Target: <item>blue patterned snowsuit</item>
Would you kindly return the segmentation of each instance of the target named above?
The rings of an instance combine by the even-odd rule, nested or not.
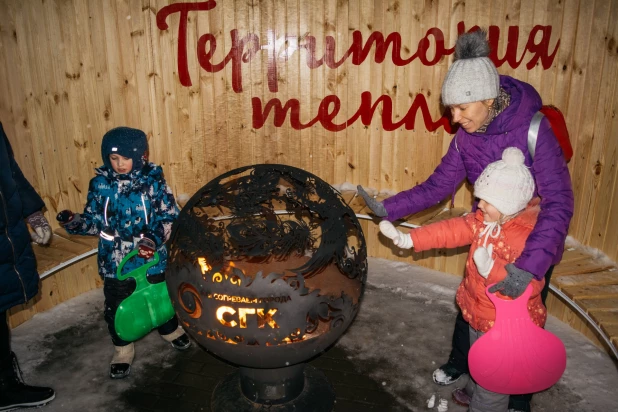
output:
[[[165,243],[170,236],[172,225],[179,212],[172,192],[165,180],[160,166],[148,163],[139,171],[134,171],[127,175],[119,175],[105,165],[96,170],[96,176],[91,180],[85,208],[78,226],[67,230],[71,234],[96,235],[105,230],[113,232],[113,240],[99,239],[98,261],[99,273],[104,279],[105,310],[104,315],[112,341],[117,346],[129,345],[117,335],[114,324],[116,312],[120,303],[130,295],[135,288],[135,282],[131,279],[124,281],[117,280],[117,267],[125,256],[134,249],[140,234],[145,233],[155,241],[160,260],[158,264],[151,267],[147,274],[150,283],[158,283],[164,281],[164,274],[167,264],[167,251]],[[161,335],[167,335],[175,331],[179,323],[175,317],[157,329]],[[126,263],[123,269],[124,274],[145,264],[145,259],[136,256]]]

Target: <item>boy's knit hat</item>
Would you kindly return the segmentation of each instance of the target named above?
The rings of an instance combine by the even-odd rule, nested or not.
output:
[[[500,90],[499,77],[496,67],[488,57],[490,49],[484,29],[473,32],[461,34],[457,40],[455,48],[455,60],[449,69],[442,86],[442,102],[446,106],[462,104],[496,98]]]
[[[504,150],[501,160],[492,163],[487,166],[474,184],[474,193],[475,197],[484,200],[492,205],[500,212],[506,216],[512,215],[524,209],[533,196],[535,189],[535,184],[532,175],[524,163],[525,158],[521,150],[514,147],[510,147]]]
[[[118,127],[108,131],[103,137],[101,148],[102,160],[107,167],[112,168],[109,158],[110,154],[119,154],[127,158],[131,158],[133,162],[133,166],[131,171],[141,170],[145,163],[145,155],[148,149],[146,134],[142,130],[126,127]]]

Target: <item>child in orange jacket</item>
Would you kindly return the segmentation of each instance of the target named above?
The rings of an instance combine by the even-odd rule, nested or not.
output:
[[[523,153],[519,149],[512,147],[504,150],[502,160],[489,164],[475,183],[474,194],[480,200],[476,212],[432,224],[413,230],[408,234],[400,232],[388,221],[380,221],[380,231],[402,249],[414,247],[418,252],[434,248],[452,248],[471,245],[466,264],[465,274],[457,292],[456,299],[464,318],[470,325],[470,341],[471,345],[494,325],[495,307],[484,292],[488,285],[495,284],[489,292],[508,292],[504,288],[510,284],[502,282],[507,276],[506,266],[511,265],[523,251],[527,238],[534,227],[540,210],[537,199],[531,202],[535,187],[533,177],[525,165]],[[470,379],[465,389],[457,389],[453,394],[455,399],[468,396],[470,412],[494,412],[507,411],[509,396],[488,391]],[[523,277],[516,282],[526,283],[518,286],[525,288],[530,281],[533,290],[527,306],[532,322],[541,327],[545,325],[547,313],[540,296],[545,281]],[[499,293],[500,298],[511,299]]]

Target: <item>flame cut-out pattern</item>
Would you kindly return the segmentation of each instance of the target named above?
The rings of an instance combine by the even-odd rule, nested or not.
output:
[[[340,271],[350,278],[365,278],[367,273],[365,241],[359,222],[338,191],[317,177],[303,170],[283,165],[254,165],[233,170],[214,179],[197,192],[184,207],[173,229],[170,254],[177,248],[194,257],[207,256],[210,264],[217,270],[221,269],[226,258],[249,257],[266,260],[274,258],[283,260],[292,255],[303,255],[309,251],[311,258],[300,267],[292,270],[309,277],[319,272],[332,261],[336,263]],[[355,238],[356,244],[348,245],[350,238]]]

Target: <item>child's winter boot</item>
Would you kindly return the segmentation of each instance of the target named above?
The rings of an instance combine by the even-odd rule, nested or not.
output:
[[[169,334],[165,335],[161,335],[162,338],[168,342],[170,342],[173,347],[178,350],[186,350],[191,346],[191,342],[188,336],[180,326],[175,331]]]
[[[433,381],[438,384],[444,386],[449,385],[457,381],[464,373],[460,371],[453,365],[449,361],[447,363],[441,366],[433,372]]]
[[[131,367],[132,362],[134,357],[134,344],[130,343],[129,345],[123,346],[115,346],[115,350],[114,355],[111,361],[110,368],[110,377],[113,379],[120,379],[125,377],[129,375]]]
[[[21,372],[14,353],[11,353],[10,363],[0,368],[0,411],[7,411],[20,408],[31,407],[38,407],[46,404],[55,398],[55,391],[51,388],[45,387],[31,386],[24,383]]]
[[[471,397],[468,393],[465,388],[456,388],[452,393],[452,398],[453,402],[459,405],[466,407],[471,403]]]

